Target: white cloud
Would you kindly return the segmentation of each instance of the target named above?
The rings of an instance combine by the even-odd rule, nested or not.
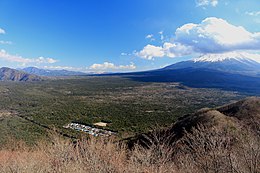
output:
[[[195,24],[191,23],[184,25],[177,29],[175,33],[176,37],[176,41],[184,45],[193,47],[194,51],[204,53],[212,53],[232,51],[236,50],[251,49],[260,49],[260,32],[256,33],[251,33],[241,26],[235,26],[220,18],[211,17],[205,19],[199,24]]]
[[[173,43],[165,42],[163,46],[163,49],[165,53],[165,56],[172,58],[176,57],[180,57],[185,55],[189,55],[189,54],[193,53],[193,51],[192,47],[188,46],[185,46],[181,44],[177,43]]]
[[[4,41],[0,40],[0,44],[2,44],[11,45],[13,43],[10,41]]]
[[[46,58],[42,57],[34,58],[23,58],[22,56],[9,54],[9,53],[2,49],[1,51],[0,49],[0,59],[11,62],[14,62],[26,64],[30,63],[45,64],[43,63],[47,64],[51,64],[56,62],[58,61],[52,58]]]
[[[170,58],[183,56],[184,55],[189,55],[195,53],[199,53],[203,54],[210,53],[219,53],[235,51],[244,50],[260,50],[260,32],[253,33],[248,31],[241,26],[236,26],[229,23],[225,20],[220,18],[211,17],[204,19],[200,24],[189,23],[182,26],[178,28],[175,32],[175,36],[173,42],[164,42],[161,46],[157,46],[148,44],[140,51],[134,54],[145,59],[151,60],[157,57],[170,57]]]
[[[5,30],[1,28],[0,29],[0,34],[5,34]]]
[[[35,59],[29,59],[33,62],[34,62],[42,64],[43,63],[52,64],[58,61],[52,58],[39,57]]]
[[[83,68],[78,67],[64,66],[43,66],[44,69],[55,70],[63,70],[78,71],[83,71]]]
[[[162,45],[164,46],[159,46],[149,45],[149,44],[143,48],[144,49],[140,51],[135,54],[140,57],[145,59],[152,60],[155,58],[153,57],[164,57],[166,56],[172,58],[189,54],[192,52],[192,48],[191,47],[182,45],[178,43],[172,43],[166,42]]]
[[[161,32],[158,32],[160,36],[160,40],[163,41],[164,39],[163,31],[159,31]]]
[[[119,55],[124,56],[131,56],[133,54],[129,53],[123,52]]]
[[[95,64],[91,65],[88,69],[92,70],[96,70],[98,71],[103,70],[101,71],[112,70],[131,70],[136,69],[136,65],[135,67],[134,63],[132,63],[128,65],[116,65],[110,62],[105,62],[102,64]]]
[[[260,15],[260,11],[254,11],[250,12],[246,12],[245,14],[251,16],[255,16],[255,17]]]
[[[211,5],[215,7],[216,5],[217,7],[218,1],[219,0],[212,0],[211,3]]]
[[[165,56],[165,54],[162,47],[160,46],[156,46],[148,44],[148,45],[145,46],[141,51],[136,53],[136,55],[142,58],[150,60],[154,58],[155,57],[161,57]]]
[[[144,38],[149,39],[153,38],[153,34],[149,34]]]
[[[11,62],[27,63],[31,60],[30,59],[21,57],[22,56],[16,55],[12,55],[7,52],[6,51],[2,49],[1,51],[0,49],[0,59],[5,60]]]
[[[150,40],[151,41],[155,41],[154,35],[152,34],[148,34],[145,38]]]
[[[218,0],[196,0],[195,3],[196,1],[196,6],[200,7],[199,6],[205,7],[203,6],[210,6],[208,5],[215,7],[217,6],[218,2]]]

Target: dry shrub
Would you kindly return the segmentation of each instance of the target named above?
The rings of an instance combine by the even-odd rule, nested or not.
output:
[[[32,152],[26,149],[21,150],[23,151],[15,150],[17,151],[5,150],[0,151],[0,172],[47,172],[48,168],[48,164],[46,164],[45,154],[42,152],[36,152],[38,151]]]
[[[178,145],[180,150],[176,153],[175,159],[178,163],[181,170],[188,172],[196,170],[196,172],[226,172],[228,169],[225,163],[229,152],[230,151],[232,138],[227,130],[220,130],[213,128],[210,130],[203,126],[199,126],[193,129],[191,133],[186,132],[185,136]],[[192,166],[193,170],[190,169]]]
[[[188,133],[187,131],[184,138],[176,145],[179,150],[175,151],[174,160],[180,172],[188,172],[192,173],[196,172],[201,173],[201,172],[210,173],[224,173],[228,172],[235,173],[259,173],[260,171],[259,163],[260,159],[260,145],[259,136],[253,136],[249,130],[239,131],[234,131],[227,128],[221,129],[213,127],[211,128],[207,128],[201,125],[196,128],[193,128],[192,132]]]
[[[134,148],[130,153],[130,155],[129,159],[131,164],[130,165],[136,167],[131,170],[137,170],[137,172],[156,172],[165,173],[176,172],[174,163],[172,160],[173,148],[171,147],[169,142],[172,136],[166,135],[157,130],[154,131],[148,136],[144,136],[143,135],[144,139],[142,142],[145,147],[143,147],[140,145],[136,144]]]
[[[158,146],[154,146],[149,149],[138,147],[131,151],[128,150],[124,144],[114,142],[110,139],[100,138],[91,138],[88,140],[79,140],[76,142],[63,138],[55,134],[51,138],[51,142],[40,141],[37,146],[32,148],[25,147],[21,150],[19,149],[7,149],[0,151],[0,172],[52,172],[63,173],[80,172],[96,173],[98,172],[103,173],[112,172],[110,173],[135,172],[157,172],[159,173],[174,172],[172,163],[168,162],[168,157],[166,148],[162,148],[159,150]],[[160,154],[157,152],[160,151]]]
[[[229,157],[230,161],[229,163],[233,171],[239,173],[260,173],[260,137],[255,135],[251,133],[241,133],[239,137],[240,142],[236,149],[230,153]]]
[[[252,133],[248,130],[238,131],[223,127],[221,128],[199,126],[190,132],[186,132],[183,138],[175,143],[170,143],[171,137],[155,132],[145,140],[149,143],[149,148],[137,145],[131,150],[127,149],[126,144],[115,142],[111,139],[105,138],[92,138],[85,140],[72,141],[64,138],[56,134],[52,135],[49,142],[41,141],[34,147],[26,147],[21,142],[20,147],[12,147],[0,150],[0,172],[22,172],[26,173],[30,172],[67,173],[75,172],[79,173],[83,172],[94,173],[120,173],[124,172],[137,173],[169,173],[173,172],[201,173],[205,172],[210,173],[222,173],[226,172],[237,173],[260,173],[259,163],[260,159],[260,145],[259,136]]]

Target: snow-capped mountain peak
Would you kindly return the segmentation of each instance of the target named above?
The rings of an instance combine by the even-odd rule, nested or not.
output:
[[[229,53],[213,54],[206,54],[194,59],[193,58],[193,62],[220,62],[228,60],[235,60],[241,62],[249,61],[253,61],[260,62],[260,55],[256,54],[251,54],[243,52],[227,52]]]
[[[219,71],[224,72],[242,74],[247,75],[260,76],[260,55],[258,54],[252,54],[244,52],[228,52],[230,53],[214,54],[206,54],[192,60],[179,62],[180,63],[173,64],[166,67],[163,69],[183,69],[187,68],[198,69],[207,69]]]

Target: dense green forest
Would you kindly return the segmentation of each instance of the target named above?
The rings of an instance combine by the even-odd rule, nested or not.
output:
[[[179,117],[183,115],[205,107],[214,107],[240,99],[246,96],[245,94],[215,89],[189,88],[178,83],[161,83],[137,82],[129,79],[113,76],[115,77],[75,77],[59,79],[49,79],[38,82],[0,82],[0,143],[3,143],[10,138],[15,138],[24,140],[31,143],[37,139],[46,137],[46,129],[55,129],[64,134],[76,137],[82,134],[69,129],[64,129],[63,126],[71,122],[78,122],[91,125],[96,122],[102,121],[109,122],[109,125],[104,128],[118,132],[119,138],[125,138],[139,133],[146,132],[158,126],[162,127],[167,126],[174,122]]]

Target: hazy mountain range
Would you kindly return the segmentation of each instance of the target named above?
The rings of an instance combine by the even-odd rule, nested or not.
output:
[[[75,76],[86,75],[86,73],[80,72],[71,71],[65,70],[50,70],[42,69],[34,67],[29,67],[21,69],[13,69],[6,67],[2,67],[0,70],[0,81],[39,81],[44,79],[44,77],[51,77],[70,76]]]
[[[63,70],[52,70],[42,69],[34,67],[29,67],[25,68],[21,69],[21,70],[26,72],[30,74],[34,74],[40,76],[73,76],[86,75],[86,73],[73,71]]]
[[[249,54],[237,53],[227,53],[223,54],[209,54],[201,56],[192,60],[184,61],[176,63],[160,69],[140,72],[104,74],[100,75],[117,75],[139,81],[146,82],[179,82],[187,86],[193,87],[218,88],[228,90],[241,91],[256,94],[260,94],[260,63],[249,56]],[[34,67],[28,67],[23,69],[17,70],[6,68],[2,68],[0,80],[25,81],[36,81],[41,80],[41,76],[69,76],[88,75],[82,72],[78,72],[63,70],[47,70]]]
[[[38,81],[42,80],[42,78],[36,75],[31,74],[21,71],[5,67],[1,67],[3,68],[0,68],[0,80],[3,81]]]

